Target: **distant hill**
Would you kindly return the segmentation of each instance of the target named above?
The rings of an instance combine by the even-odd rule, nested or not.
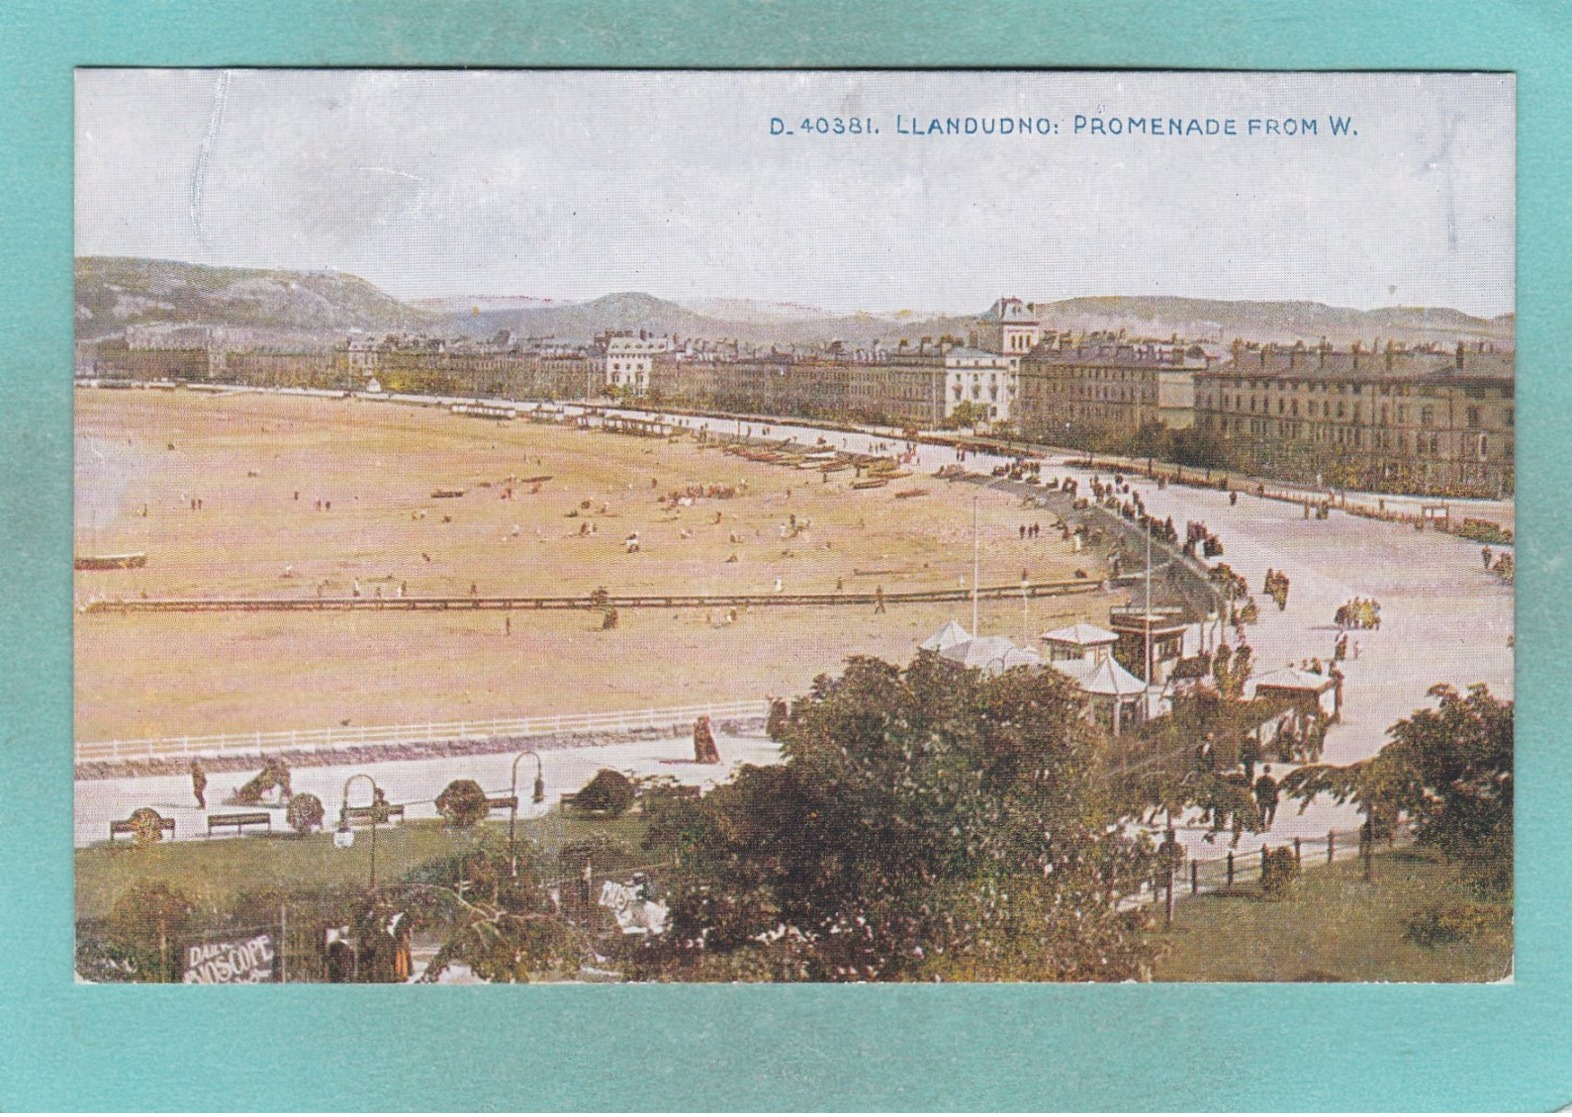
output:
[[[1211,338],[1227,343],[1237,336],[1246,340],[1290,342],[1300,339],[1312,344],[1324,337],[1333,345],[1344,346],[1358,338],[1368,345],[1376,338],[1412,343],[1435,342],[1450,344],[1460,339],[1490,340],[1512,345],[1516,319],[1510,314],[1487,320],[1447,308],[1385,307],[1364,311],[1305,301],[1231,301],[1165,297],[1082,297],[1034,305],[1045,325],[1077,331],[1124,329],[1133,336]]]
[[[697,300],[687,306],[640,292],[613,293],[588,302],[566,303],[529,296],[459,297],[400,302],[363,279],[348,274],[209,267],[169,261],[85,256],[76,260],[76,321],[80,340],[112,337],[134,324],[225,325],[240,344],[333,343],[353,330],[488,338],[509,329],[518,337],[548,337],[562,343],[586,342],[609,330],[739,342],[762,349],[819,348],[838,338],[850,349],[867,347],[875,338],[892,347],[902,339],[966,337],[983,307],[955,316],[897,313],[839,315],[805,305],[720,298]],[[1513,346],[1515,315],[1483,319],[1445,308],[1387,307],[1364,311],[1305,301],[1223,301],[1161,296],[1101,296],[1032,304],[1046,327],[1078,333],[1121,329],[1134,336],[1285,342],[1326,340],[1341,347],[1356,339],[1450,345],[1461,338]]]
[[[644,330],[652,334],[715,339],[735,339],[763,347],[818,347],[838,338],[852,348],[867,345],[876,338],[891,344],[903,336],[914,340],[925,334],[937,337],[932,322],[900,322],[871,315],[829,316],[813,318],[760,320],[756,317],[713,317],[643,292],[614,293],[582,304],[492,311],[484,308],[453,323],[468,336],[485,337],[507,328],[522,336],[552,337],[562,342],[585,341],[606,330],[629,331]]]
[[[117,257],[78,257],[75,262],[75,295],[77,335],[83,341],[121,333],[128,325],[162,323],[236,327],[252,333],[329,338],[356,329],[380,332],[428,330],[444,319],[410,307],[356,276],[337,273],[210,267],[179,262]]]

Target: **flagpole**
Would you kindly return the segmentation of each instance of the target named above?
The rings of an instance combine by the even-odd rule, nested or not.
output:
[[[1150,511],[1146,511],[1146,522],[1145,637],[1146,665],[1145,691],[1143,695],[1143,719],[1149,714],[1150,694],[1153,670],[1153,655],[1151,635],[1152,606],[1151,600],[1152,552],[1152,519]]]
[[[978,593],[980,562],[980,541],[978,521],[978,497],[974,495],[973,521],[974,533],[974,560],[972,594],[972,635],[974,639],[980,637],[979,626]]]

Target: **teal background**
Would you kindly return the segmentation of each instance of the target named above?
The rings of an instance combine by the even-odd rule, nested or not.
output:
[[[1566,813],[1572,763],[1564,717],[1569,612],[1561,586],[1567,566],[1572,380],[1568,373],[1572,93],[1568,8],[1557,1],[1156,5],[1126,2],[861,4],[825,2],[639,4],[331,2],[306,0],[108,3],[11,0],[0,16],[0,581],[0,894],[0,1108],[15,1109],[1299,1109],[1548,1109],[1572,1102],[1572,965],[1567,932],[1572,860]],[[1519,855],[1516,983],[1510,987],[390,988],[213,989],[77,987],[72,984],[70,534],[71,420],[72,68],[90,65],[986,66],[1516,70],[1519,96]]]

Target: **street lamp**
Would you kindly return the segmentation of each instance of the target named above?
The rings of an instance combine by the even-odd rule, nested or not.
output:
[[[534,750],[524,750],[517,754],[512,761],[510,780],[510,811],[509,834],[510,876],[517,877],[517,862],[515,838],[515,830],[518,804],[517,783],[517,768],[520,760],[527,756],[533,757],[537,765],[537,772],[533,787],[532,800],[534,804],[544,803],[546,796],[542,760]]]
[[[370,811],[372,837],[370,851],[370,889],[374,893],[376,889],[376,840],[378,821],[378,807],[382,792],[372,776],[362,773],[357,773],[347,778],[343,787],[340,822],[334,837],[334,843],[338,848],[347,850],[354,845],[354,834],[349,822],[349,787],[356,779],[365,779],[371,784],[372,796]]]

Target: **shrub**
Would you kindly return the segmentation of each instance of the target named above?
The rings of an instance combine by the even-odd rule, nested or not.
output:
[[[472,827],[484,819],[488,811],[485,793],[474,780],[463,779],[452,781],[436,799],[435,804],[439,812],[450,825],[462,828]]]
[[[1428,908],[1408,920],[1405,932],[1406,937],[1422,946],[1430,947],[1468,940],[1493,932],[1505,929],[1509,922],[1508,908],[1504,905],[1483,903],[1459,903]]]
[[[309,793],[303,793],[292,797],[286,812],[286,819],[290,827],[300,835],[307,834],[321,825],[325,814],[323,804],[317,796]]]
[[[770,699],[765,731],[768,738],[774,741],[781,741],[789,726],[789,707],[787,701],[781,698]]]
[[[621,773],[611,769],[600,769],[577,795],[576,804],[582,810],[606,814],[613,818],[621,816],[632,806],[635,798],[635,790],[631,781]]]
[[[1299,865],[1291,848],[1286,846],[1274,850],[1268,849],[1263,860],[1261,882],[1263,894],[1269,896],[1280,896],[1300,874]]]
[[[143,982],[160,982],[174,980],[179,944],[193,920],[196,905],[184,893],[164,882],[141,880],[120,894],[115,900],[106,928],[109,954],[125,975],[124,980]]]
[[[154,808],[144,807],[134,810],[128,819],[132,823],[135,843],[140,847],[162,841],[164,835],[160,825],[161,817]]]

